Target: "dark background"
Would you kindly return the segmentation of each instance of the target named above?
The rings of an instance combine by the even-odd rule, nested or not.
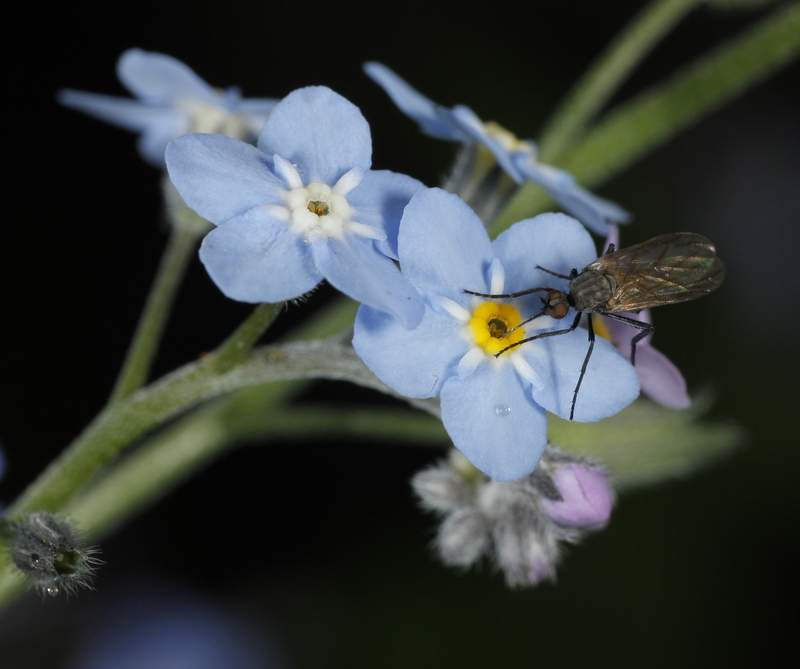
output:
[[[711,237],[728,267],[727,283],[711,298],[657,312],[656,345],[681,367],[693,391],[714,390],[713,419],[736,419],[748,433],[745,447],[725,462],[684,480],[622,496],[610,527],[569,552],[556,584],[514,593],[490,570],[462,575],[437,565],[428,548],[435,522],[416,508],[407,480],[438,455],[430,450],[375,443],[276,443],[245,447],[231,453],[102,545],[104,561],[94,592],[59,601],[27,596],[0,619],[0,665],[13,668],[81,666],[78,654],[125,629],[121,609],[152,620],[174,593],[233,625],[256,645],[257,662],[284,667],[614,666],[627,667],[783,666],[796,648],[798,613],[797,350],[800,232],[800,68],[795,64],[691,129],[599,190],[637,217],[622,239],[628,245],[668,231],[691,230]],[[119,53],[132,46],[172,54],[215,86],[240,85],[247,97],[281,97],[300,85],[326,84],[359,105],[373,128],[375,167],[406,172],[434,186],[449,164],[453,146],[424,137],[359,70],[365,59],[383,61],[440,104],[467,104],[484,119],[492,119],[531,138],[572,83],[642,3],[631,1],[482,5],[481,11],[443,3],[279,3],[230,0],[226,2],[65,3],[55,10],[12,9],[5,27],[8,53],[4,69],[6,114],[2,284],[2,377],[5,390],[0,410],[0,434],[9,462],[0,497],[8,504],[102,407],[114,380],[164,245],[157,171],[137,159],[134,136],[55,105],[54,94],[61,86],[125,96],[113,70]],[[250,310],[222,297],[195,261],[171,322],[156,370],[161,374],[213,348]],[[752,15],[698,10],[647,59],[618,97],[635,93],[749,23]],[[124,605],[135,590],[139,607]],[[306,308],[322,303],[324,290]]]

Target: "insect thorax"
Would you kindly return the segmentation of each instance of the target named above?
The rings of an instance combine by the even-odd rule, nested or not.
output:
[[[569,283],[570,294],[576,310],[588,312],[602,311],[615,292],[616,283],[612,277],[597,270],[585,270]]]

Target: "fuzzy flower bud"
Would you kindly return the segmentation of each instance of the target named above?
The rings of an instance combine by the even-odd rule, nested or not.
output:
[[[476,565],[485,558],[503,572],[509,586],[533,586],[546,579],[554,579],[563,542],[576,543],[587,531],[600,529],[607,524],[613,503],[613,495],[604,470],[589,460],[548,445],[537,468],[529,475],[512,482],[496,482],[476,468],[460,453],[453,451],[449,459],[418,473],[412,480],[412,486],[424,508],[440,516],[441,522],[433,547],[440,560],[448,566],[466,568]]]
[[[491,528],[495,551],[494,558],[499,568],[504,572],[507,583],[511,586],[531,586],[555,576],[555,567],[559,558],[558,533],[539,508],[534,499],[518,486],[513,484],[493,482],[484,487],[481,502],[492,520]]]
[[[62,590],[73,594],[81,587],[89,588],[95,569],[101,561],[94,556],[97,552],[96,548],[88,547],[70,519],[60,518],[48,512],[33,512],[19,520],[8,523],[8,547],[13,563],[28,578],[29,584],[44,593],[54,596]]]
[[[467,507],[455,511],[447,516],[442,523],[435,542],[436,549],[442,561],[449,566],[467,568],[477,563],[490,548],[490,530],[488,519],[478,509]]]
[[[475,491],[474,480],[481,473],[469,464],[465,457],[457,451],[452,451],[449,461],[444,462],[437,466],[428,468],[416,474],[411,480],[412,488],[419,498],[422,506],[428,510],[440,513],[451,513],[472,503]]]

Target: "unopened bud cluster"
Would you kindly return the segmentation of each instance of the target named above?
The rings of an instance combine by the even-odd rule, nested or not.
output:
[[[554,579],[563,542],[575,543],[587,532],[602,529],[608,522],[613,504],[613,496],[606,472],[590,460],[571,455],[549,445],[534,473],[516,481],[503,483],[494,481],[476,469],[456,450],[447,461],[421,471],[413,478],[412,485],[424,508],[441,515],[442,519],[434,545],[439,558],[449,566],[469,568],[485,557],[504,573],[507,583],[513,586],[532,586],[546,579]]]
[[[16,521],[9,521],[3,529],[8,539],[8,549],[13,563],[27,578],[30,585],[45,594],[55,596],[62,590],[70,594],[75,593],[81,587],[89,588],[96,568],[101,561],[95,557],[98,549],[87,546],[71,520],[46,512],[33,512]]]

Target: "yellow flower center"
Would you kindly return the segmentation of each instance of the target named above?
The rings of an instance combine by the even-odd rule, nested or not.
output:
[[[596,335],[610,341],[611,337],[607,327],[601,318],[599,316],[595,318],[593,317],[592,323],[593,329]]]
[[[516,308],[508,304],[498,304],[494,302],[483,302],[473,311],[469,326],[476,345],[482,347],[487,354],[494,355],[506,348],[522,340],[525,336],[524,328],[519,328],[511,332],[521,321],[520,314]]]
[[[529,142],[518,138],[512,133],[497,123],[492,121],[484,122],[484,127],[488,135],[497,140],[504,148],[510,152],[532,152],[533,148]]]

